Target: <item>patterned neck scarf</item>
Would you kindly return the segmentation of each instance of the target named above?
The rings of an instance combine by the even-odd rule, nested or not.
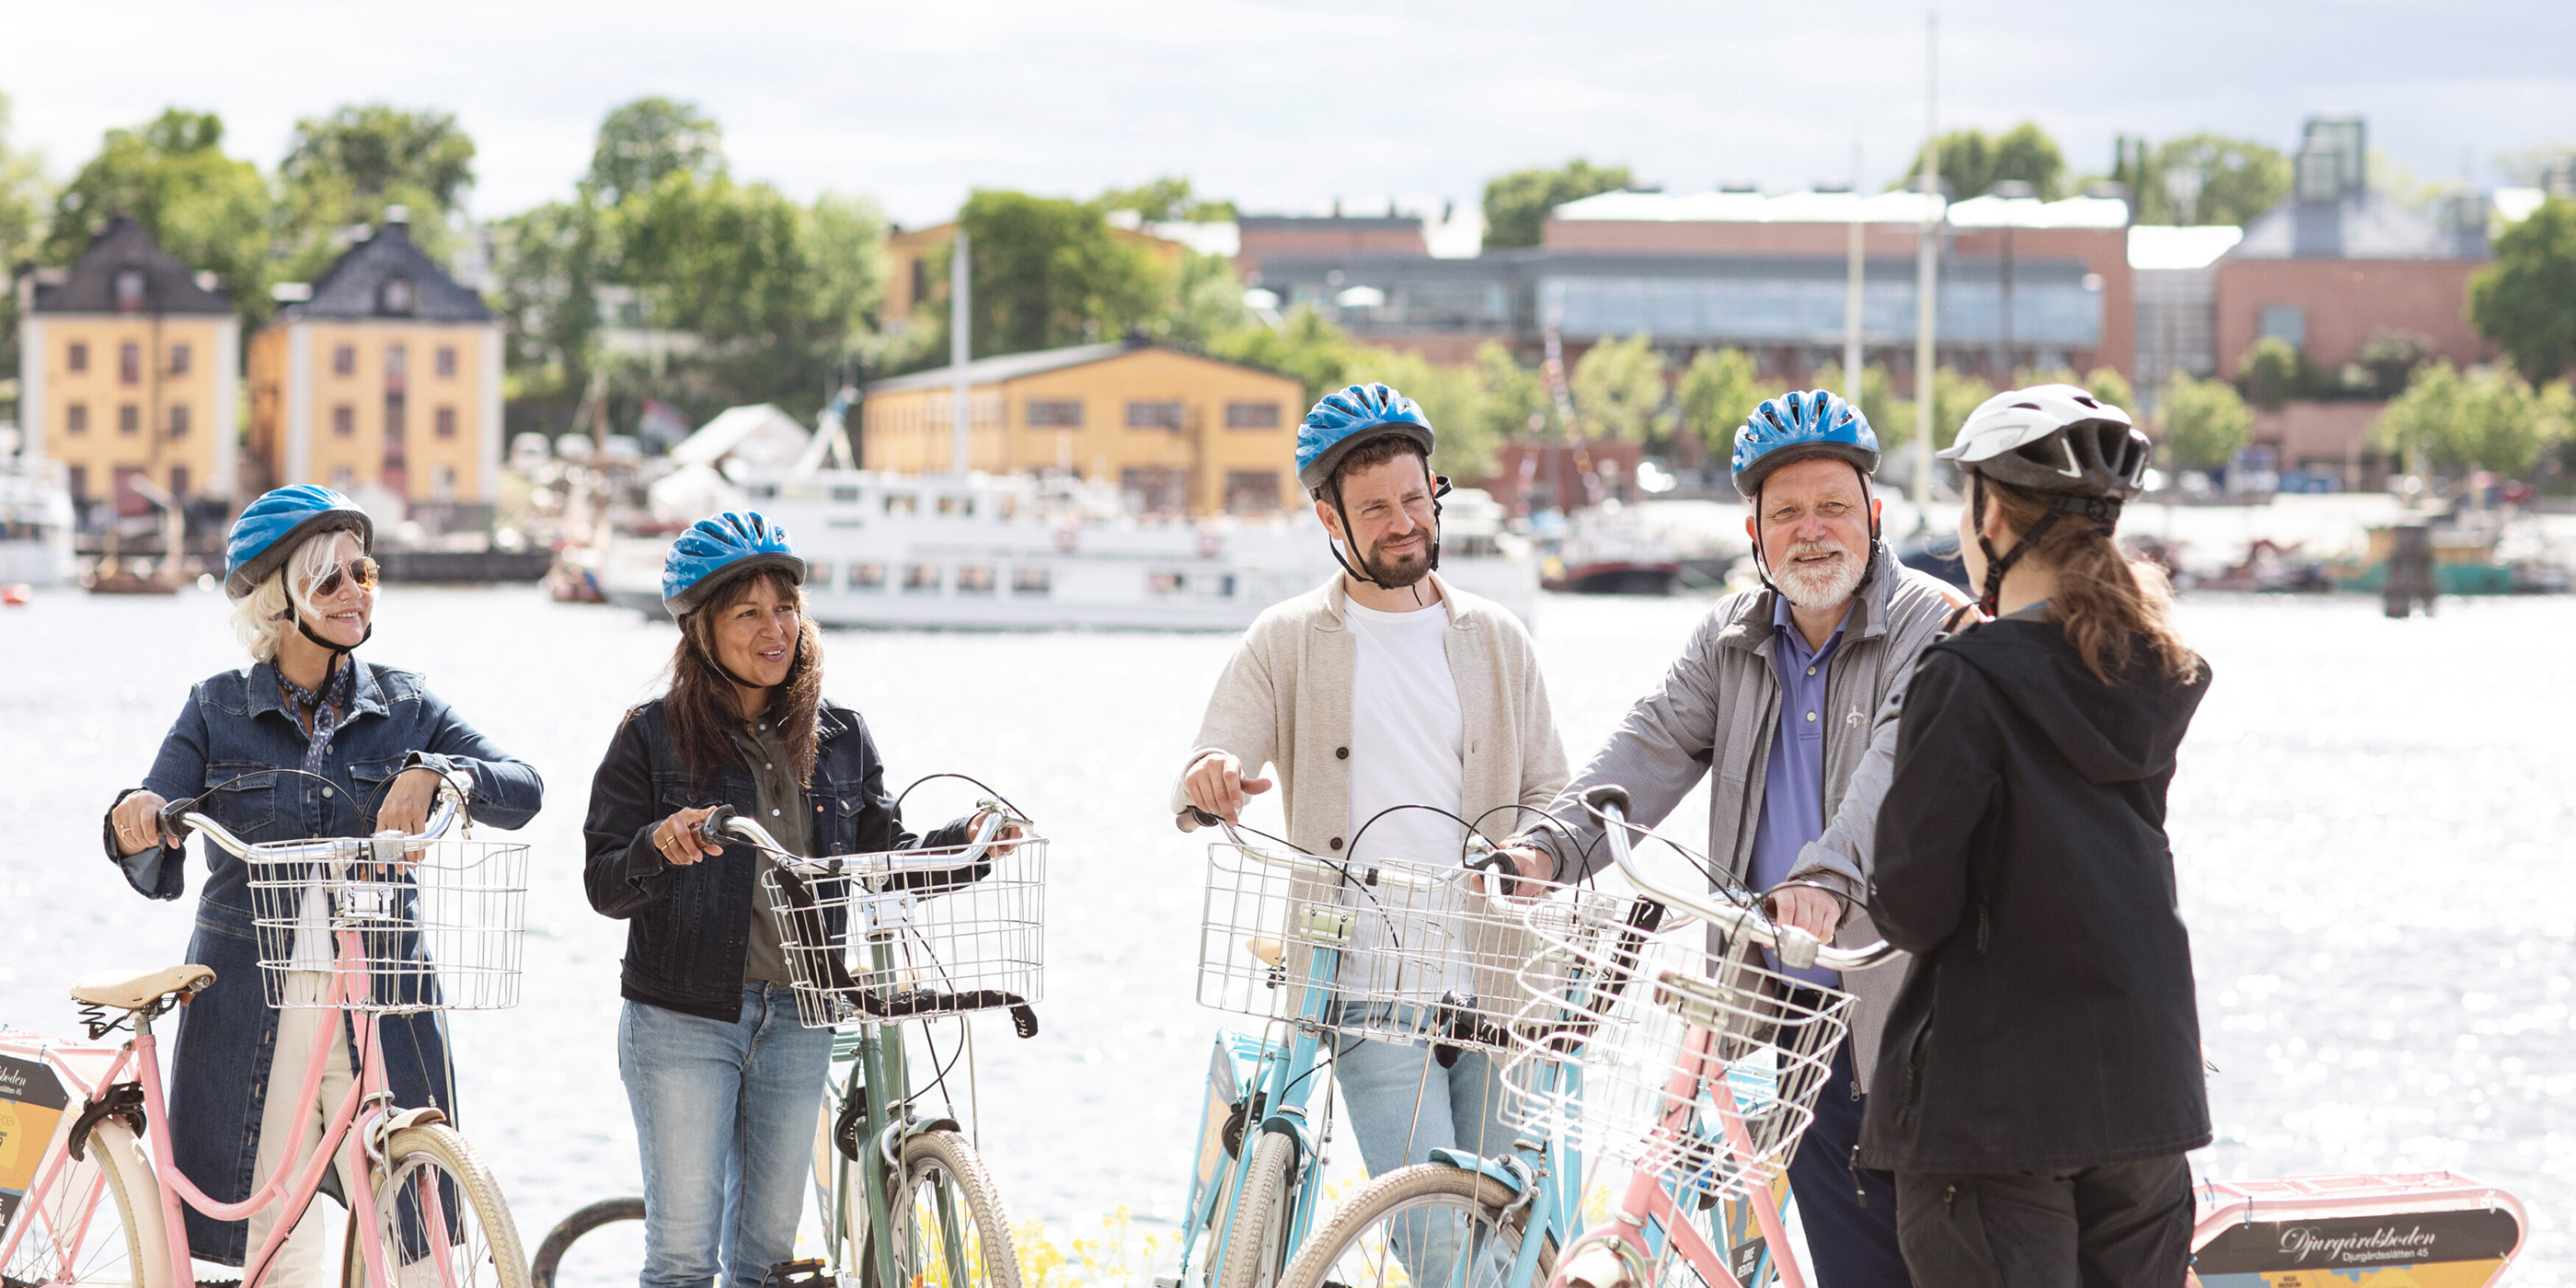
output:
[[[281,693],[291,710],[309,713],[310,729],[303,767],[306,772],[325,775],[328,745],[354,701],[355,661],[351,657],[315,690],[304,689],[287,678],[281,667],[277,672]]]

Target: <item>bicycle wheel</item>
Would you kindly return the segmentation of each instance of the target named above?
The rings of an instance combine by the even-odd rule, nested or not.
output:
[[[1254,1140],[1244,1189],[1230,1209],[1233,1231],[1214,1275],[1215,1288],[1269,1288],[1278,1282],[1282,1262],[1287,1259],[1287,1229],[1296,1198],[1296,1143],[1289,1135],[1264,1131]],[[1221,1214],[1216,1233],[1222,1238],[1226,1219]]]
[[[67,1170],[41,1203],[28,1203],[15,1214],[13,1223],[25,1228],[0,1275],[11,1288],[42,1284],[98,1285],[102,1288],[169,1288],[170,1277],[157,1182],[137,1140],[123,1121],[111,1118],[96,1123],[87,1139],[84,1161],[66,1160]]]
[[[902,1149],[903,1187],[896,1199],[896,1258],[911,1288],[1020,1288],[1020,1270],[1006,1212],[979,1157],[961,1134],[944,1130],[920,1133],[906,1140]]]
[[[558,1271],[568,1251],[583,1236],[605,1225],[623,1221],[643,1221],[647,1213],[641,1196],[624,1196],[596,1201],[577,1210],[563,1219],[547,1234],[529,1263],[530,1288],[553,1288]]]
[[[486,1166],[462,1136],[449,1126],[434,1124],[401,1129],[390,1136],[374,1193],[375,1229],[363,1230],[352,1220],[343,1275],[348,1288],[369,1288],[366,1260],[359,1238],[372,1238],[395,1288],[529,1288],[528,1271],[512,1218]]]
[[[1456,1272],[1463,1257],[1470,1271],[1464,1280],[1466,1288],[1505,1288],[1526,1237],[1526,1208],[1514,1208],[1511,1188],[1483,1174],[1438,1164],[1405,1167],[1370,1182],[1304,1243],[1285,1273],[1281,1288],[1397,1288],[1409,1284],[1451,1285],[1461,1282]],[[1539,1248],[1533,1284],[1545,1285],[1554,1270],[1556,1246],[1551,1236]]]

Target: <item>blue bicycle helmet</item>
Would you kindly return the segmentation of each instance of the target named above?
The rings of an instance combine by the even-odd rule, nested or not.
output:
[[[1434,430],[1419,405],[1384,383],[1352,384],[1321,399],[1302,421],[1295,446],[1299,483],[1313,496],[1331,479],[1340,461],[1362,443],[1392,432],[1415,440],[1428,458],[1435,446]]]
[[[227,571],[225,586],[228,599],[241,600],[252,594],[262,580],[279,570],[307,536],[328,531],[347,531],[356,534],[363,549],[372,549],[372,519],[349,498],[329,488],[307,483],[270,490],[252,502],[237,518],[228,533],[226,545]]]
[[[1880,459],[1878,440],[1862,412],[1829,390],[1797,391],[1762,402],[1734,434],[1731,462],[1732,478],[1740,494],[1749,499],[1758,496],[1763,478],[1783,464],[1816,456],[1830,456],[1851,462],[1866,476],[1875,475]]]
[[[700,606],[718,582],[758,569],[776,568],[801,585],[806,573],[805,561],[797,554],[788,531],[758,513],[726,511],[693,524],[674,541],[665,558],[662,589],[665,607],[675,618]]]

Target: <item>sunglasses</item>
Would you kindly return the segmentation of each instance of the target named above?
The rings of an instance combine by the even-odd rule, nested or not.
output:
[[[374,590],[378,584],[380,565],[372,558],[361,556],[342,564],[334,565],[315,582],[309,593],[313,599],[327,598],[339,592],[345,580],[352,581],[362,590]]]

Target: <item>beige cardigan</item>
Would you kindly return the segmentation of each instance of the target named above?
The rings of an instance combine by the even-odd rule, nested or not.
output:
[[[1181,775],[1212,751],[1232,752],[1252,778],[1264,764],[1275,765],[1291,843],[1310,854],[1339,854],[1349,839],[1349,758],[1357,640],[1342,622],[1347,593],[1341,573],[1324,586],[1268,609],[1246,631],[1217,683],[1193,746],[1181,764]],[[1449,618],[1444,647],[1459,700],[1464,734],[1462,814],[1497,842],[1518,832],[1531,816],[1503,805],[1544,806],[1570,778],[1529,634],[1506,609],[1451,587],[1432,575]],[[1190,803],[1179,775],[1170,793],[1173,813],[1184,814]]]

